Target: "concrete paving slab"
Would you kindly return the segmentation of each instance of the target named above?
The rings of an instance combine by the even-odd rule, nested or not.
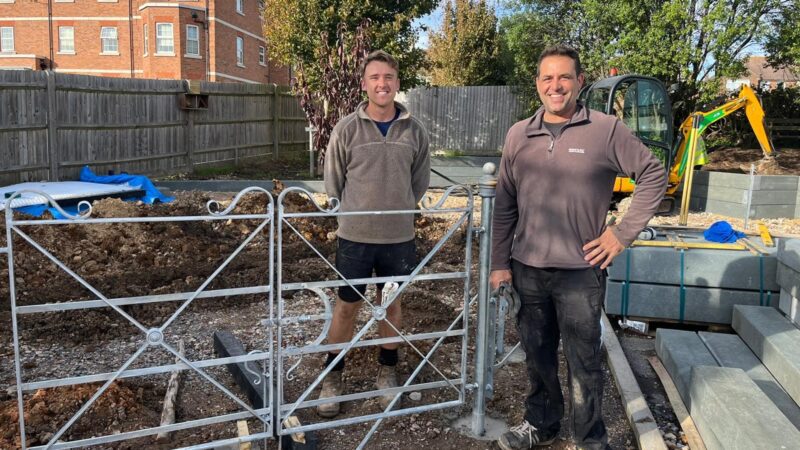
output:
[[[697,211],[702,211],[734,217],[743,218],[746,208],[745,204],[715,200],[702,197],[698,197],[693,195],[690,204],[690,210]],[[752,205],[750,211],[750,218],[783,218],[787,217],[792,218],[797,217],[796,207],[795,203],[783,205]]]
[[[752,350],[796,403],[800,403],[800,330],[791,323],[775,308],[771,308],[736,305],[734,309],[732,325],[741,338]]]
[[[605,309],[608,315],[624,315],[640,318],[681,320],[680,309],[680,286],[631,283],[628,288],[627,311],[623,311],[623,282],[608,280],[606,286]],[[777,307],[779,299],[779,292],[766,291],[762,294],[756,291],[729,290],[714,288],[686,287],[683,321],[722,324],[731,324],[734,305],[768,305]]]
[[[713,333],[700,331],[698,335],[721,367],[739,368],[743,370],[796,428],[800,429],[800,408],[785,391],[756,356],[742,340],[739,336],[732,334]]]
[[[747,203],[748,191],[746,187],[744,189],[714,185],[693,185],[692,192],[693,197],[736,203],[744,205]],[[751,205],[772,205],[795,204],[797,196],[797,187],[786,190],[758,190],[754,189],[752,193]]]
[[[777,408],[770,400],[741,369],[721,367],[697,366],[692,368],[690,392],[691,402],[690,412],[693,418],[700,418],[699,430],[702,436],[709,434],[726,450],[775,449],[800,449],[800,433]]]
[[[698,431],[707,450],[726,450],[714,433],[713,429],[708,424],[703,417],[697,416],[692,416],[692,419]]]
[[[787,317],[791,322],[800,327],[800,300],[793,296],[788,292],[782,289],[781,292],[779,302],[779,308]]]
[[[800,272],[800,239],[786,238],[780,238],[777,243],[777,255],[778,261],[784,264],[795,271]]]
[[[673,381],[679,393],[687,408],[691,411],[690,395],[691,370],[693,366],[718,366],[716,361],[696,332],[663,328],[659,328],[656,333],[656,342],[655,346],[656,352]]]
[[[781,289],[786,291],[791,295],[795,297],[800,297],[800,272],[793,269],[778,261],[777,268],[776,280]]]
[[[747,190],[750,185],[750,175],[733,173],[695,170],[693,180],[693,190],[696,185],[711,185],[715,187],[729,187]],[[798,181],[800,177],[788,175],[755,175],[753,186],[754,191],[759,190],[790,190],[798,188]]]
[[[770,253],[762,258],[747,251],[703,249],[693,249],[683,252],[683,275],[681,271],[681,252],[671,248],[641,246],[626,249],[608,269],[609,279],[619,281],[629,280],[634,283],[680,285],[682,275],[684,285],[757,291],[761,289],[778,292],[779,288],[776,280],[777,248],[766,248]],[[699,239],[683,239],[687,242],[706,242],[699,233]],[[667,240],[663,237],[657,240]]]

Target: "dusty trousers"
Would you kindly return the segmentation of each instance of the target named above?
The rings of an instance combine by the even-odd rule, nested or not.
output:
[[[600,318],[605,286],[605,277],[601,268],[573,269],[534,268],[512,259],[513,284],[520,297],[522,305],[517,320],[517,327],[526,356],[527,370],[531,389],[525,403],[525,420],[538,429],[553,435],[558,433],[565,409],[558,373],[559,360],[558,355],[559,340],[561,340],[568,367],[568,382],[571,412],[568,422],[573,431],[576,444],[583,449],[606,449],[608,438],[602,416],[603,378]]]

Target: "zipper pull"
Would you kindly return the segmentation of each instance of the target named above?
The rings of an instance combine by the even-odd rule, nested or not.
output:
[[[551,139],[551,141],[550,145],[548,149],[548,152],[552,153],[553,152],[555,139]]]

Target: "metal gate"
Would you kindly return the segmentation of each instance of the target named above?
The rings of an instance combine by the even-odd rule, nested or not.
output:
[[[251,435],[208,439],[184,448],[201,449],[281,437],[309,431],[372,422],[357,448],[363,448],[386,418],[464,405],[468,390],[474,390],[473,431],[482,435],[486,393],[491,393],[491,364],[487,364],[487,338],[488,265],[493,189],[493,165],[481,185],[482,225],[473,224],[474,198],[471,188],[453,185],[435,203],[426,196],[419,209],[360,212],[341,212],[336,198],[328,208],[318,203],[310,192],[295,187],[284,190],[275,202],[269,192],[255,187],[242,190],[225,209],[213,200],[206,204],[207,213],[184,216],[93,218],[91,205],[82,201],[75,216],[63,211],[54,199],[41,192],[16,192],[5,205],[24,195],[38,195],[67,220],[19,219],[6,207],[6,247],[0,250],[7,254],[17,397],[21,448],[73,448],[127,441],[148,447],[154,434],[200,430],[228,422],[247,420],[259,426]],[[230,225],[249,220],[253,227],[242,234],[243,238],[195,289],[183,292],[157,292],[127,297],[106,295],[55,254],[36,241],[29,229],[65,226],[82,227],[166,223]],[[402,215],[421,217],[449,217],[442,225],[443,232],[409,275],[346,280],[302,228],[312,219],[332,220],[345,215]],[[117,380],[133,380],[184,372],[213,387],[212,391],[234,406],[225,411],[201,410],[194,417],[179,422],[68,440],[64,436]],[[131,328],[129,354],[101,353],[100,358],[114,363],[112,370],[75,373],[55,367],[51,378],[31,380],[25,377],[26,335],[19,327],[21,316],[41,314],[84,313],[101,310]],[[257,337],[249,352],[229,357],[188,357],[177,348],[181,335],[175,324],[193,304],[210,299],[224,303],[244,296],[256,299],[257,312],[245,332]],[[367,389],[324,400],[317,399],[316,390],[335,363],[349,354],[386,343],[399,343],[404,349],[408,363],[399,386],[388,390]],[[18,304],[19,292],[25,289],[25,280],[15,275],[15,242],[24,242],[91,293],[91,298],[65,298],[58,301]],[[39,389],[84,386],[90,383],[102,383],[66,422],[59,425],[42,446],[27,444],[25,399]],[[404,299],[415,298],[409,291],[428,292],[426,283],[447,283],[461,291],[454,298],[450,316],[436,317],[430,329],[396,328],[386,320],[387,308],[405,294]],[[324,344],[332,317],[332,288],[371,283],[387,283],[383,300],[379,305],[364,295],[362,308],[367,315],[348,343]],[[267,240],[267,256],[260,262],[267,282],[235,287],[217,287],[213,283],[260,235]],[[322,280],[292,279],[283,251],[288,239],[301,246],[332,274]],[[251,382],[259,388],[265,404],[254,407],[239,396],[232,382],[220,382],[218,372],[236,364],[252,375]],[[322,420],[310,411],[317,405],[333,401],[363,404],[385,394],[394,396],[387,409],[369,407],[348,411],[336,420]],[[167,305],[176,305],[176,309],[150,327],[133,316],[128,309],[140,305]],[[479,302],[474,383],[468,380],[469,311],[476,298]],[[436,264],[436,257],[447,244],[456,245],[455,239],[463,239],[463,253],[457,254],[457,264]],[[263,196],[263,212],[237,214],[236,210],[246,193]],[[471,273],[473,233],[480,235],[480,282],[474,286]],[[306,197],[309,207],[302,211],[288,211],[285,204],[289,195]],[[375,325],[384,320],[397,332],[395,337],[376,337],[369,334]],[[333,364],[325,368],[318,360],[332,350],[341,350]],[[453,359],[436,352],[444,346],[455,349]],[[162,350],[174,363],[148,355],[156,350]],[[464,199],[455,207],[445,206],[456,195]],[[308,307],[297,311],[297,302]]]
[[[464,403],[467,372],[468,315],[470,299],[471,259],[474,199],[470,188],[455,185],[446,191],[435,204],[425,197],[420,210],[394,210],[359,212],[341,212],[336,200],[327,209],[315,201],[312,194],[300,188],[288,188],[278,198],[277,293],[278,291],[276,320],[278,325],[276,359],[278,424],[280,436],[291,434],[374,421],[357,448],[363,448],[384,420],[391,417],[458,406]],[[442,236],[408,276],[381,277],[362,279],[346,279],[304,234],[303,229],[294,222],[299,219],[356,215],[410,215],[430,216],[450,215],[453,220]],[[353,350],[379,346],[385,343],[399,343],[405,346],[406,354],[416,355],[420,360],[400,386],[387,390],[372,389],[321,400],[312,395],[334,365]],[[415,283],[434,280],[459,280],[463,285],[460,312],[451,317],[447,328],[418,332],[404,332],[387,321],[387,308]],[[398,283],[383,291],[386,295],[381,304],[377,304],[368,296],[362,295],[363,307],[368,313],[367,322],[358,327],[352,339],[342,344],[322,344],[330,327],[332,312],[330,289],[367,283]],[[284,271],[283,242],[289,235],[303,242],[330,271],[331,280],[310,282],[295,281]],[[388,394],[395,396],[385,411],[378,408],[346,414],[336,420],[322,421],[312,413],[303,415],[303,424],[288,425],[285,420],[303,410],[325,403],[361,401]],[[428,267],[429,263],[458,230],[463,228],[465,240],[462,264],[458,271],[439,272]],[[431,360],[447,338],[460,340],[460,357],[456,376],[450,376]],[[286,311],[291,301],[282,294],[298,290],[310,290],[317,298],[318,311],[314,314],[293,314]],[[319,332],[308,345],[292,345],[284,339],[286,328],[294,324],[319,322]],[[451,391],[451,398],[403,408],[399,407],[402,395],[412,392],[420,393],[437,389]],[[292,375],[309,355],[324,354],[333,350],[341,351],[328,367],[313,362],[310,378],[301,381]],[[299,194],[307,198],[317,210],[304,212],[287,212],[284,204],[287,196]],[[384,321],[397,333],[396,337],[375,338],[367,335],[379,321]],[[464,196],[466,205],[454,208],[443,207],[447,200],[456,194]],[[302,384],[301,393],[287,400],[287,386],[291,383]],[[435,379],[427,382],[416,381],[425,367]],[[420,348],[422,342],[432,343],[426,352]],[[359,369],[369,371],[368,366]],[[377,361],[371,366],[377,368]]]
[[[71,215],[64,211],[52,197],[40,192],[17,192],[7,201],[6,205],[23,196],[41,196],[67,220],[17,220],[10,206],[6,209],[6,248],[2,249],[7,254],[17,397],[18,401],[20,444],[22,448],[47,449],[61,449],[103,444],[183,430],[195,429],[225,422],[253,418],[262,424],[261,430],[249,436],[212,441],[191,448],[211,448],[229,443],[265,439],[273,436],[272,391],[264,386],[264,393],[270,400],[266,407],[255,409],[212,375],[211,371],[227,364],[263,364],[265,373],[272,373],[273,332],[269,329],[258,351],[235,357],[190,359],[178,350],[177,340],[170,328],[194,302],[211,299],[234,299],[238,296],[255,295],[262,299],[264,315],[270,320],[273,316],[273,291],[271,283],[273,271],[274,203],[272,196],[262,188],[248,188],[239,193],[227,208],[222,209],[217,202],[209,201],[206,206],[208,214],[185,216],[153,217],[91,218],[92,208],[86,201],[78,205],[79,214]],[[30,230],[42,227],[67,226],[107,226],[111,224],[130,224],[179,222],[186,223],[210,222],[229,225],[246,219],[256,225],[221,263],[193,291],[126,297],[113,297],[105,294],[68,266],[71,262],[61,260],[34,239]],[[194,419],[168,425],[149,427],[68,441],[63,440],[64,434],[74,426],[115,381],[170,373],[175,371],[187,371],[213,386],[235,405],[236,410],[218,414],[200,414]],[[57,369],[54,378],[31,381],[25,378],[22,360],[24,347],[19,326],[20,316],[75,311],[88,312],[99,308],[109,309],[133,331],[129,339],[133,348],[132,354],[117,358],[123,361],[106,372],[60,374]],[[92,299],[69,299],[41,304],[17,305],[19,289],[25,289],[25,280],[15,276],[15,261],[14,238],[20,238],[92,294]],[[60,424],[44,445],[30,447],[27,443],[25,398],[38,389],[80,386],[88,383],[103,383],[66,423]],[[268,284],[224,289],[207,289],[217,277],[258,235],[267,235],[269,256],[263,261],[263,270],[269,274]],[[132,316],[127,309],[135,305],[168,304],[179,306],[156,326],[148,326]],[[249,192],[260,192],[264,198],[262,214],[236,214],[235,210],[242,197]],[[151,363],[155,350],[165,350],[175,364]],[[100,358],[114,360],[118,356],[106,352]],[[146,447],[153,442],[147,441],[141,445]],[[253,328],[261,325],[254,321]]]

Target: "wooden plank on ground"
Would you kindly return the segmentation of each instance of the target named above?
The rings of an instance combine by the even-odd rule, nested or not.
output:
[[[646,402],[631,368],[607,316],[603,312],[602,316],[603,326],[603,340],[607,353],[608,362],[615,380],[629,422],[636,436],[638,448],[645,450],[667,450],[666,445],[660,433],[654,418]]]
[[[658,376],[666,392],[671,405],[676,416],[687,439],[687,443],[692,450],[706,450],[705,445],[693,421],[680,396],[674,383],[660,360],[655,355],[648,358],[651,365]]]

